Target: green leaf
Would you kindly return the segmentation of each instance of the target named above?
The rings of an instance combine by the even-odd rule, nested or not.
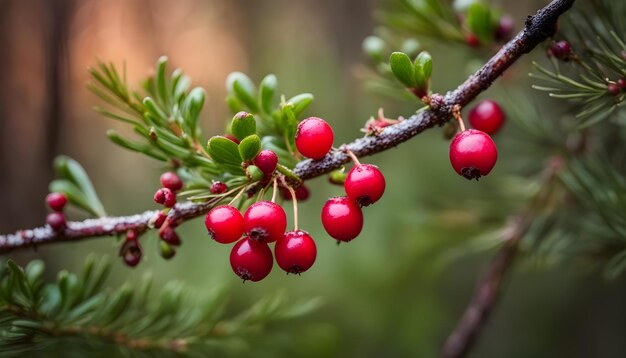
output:
[[[264,174],[261,170],[261,169],[254,165],[249,165],[246,169],[246,176],[253,181],[259,181],[263,178]]]
[[[198,122],[199,116],[204,104],[206,95],[204,89],[200,87],[197,87],[192,90],[185,99],[185,105],[184,103],[185,113],[185,123],[191,135],[195,138],[199,130],[198,127]]]
[[[236,114],[233,118],[231,124],[231,132],[237,139],[241,140],[251,135],[256,134],[256,121],[253,115],[247,112],[242,111]]]
[[[233,114],[241,111],[243,110],[243,106],[241,102],[234,94],[229,94],[226,99],[227,105]]]
[[[142,153],[147,155],[153,158],[163,162],[167,161],[167,158],[155,152],[151,146],[145,144],[132,141],[126,139],[122,137],[116,132],[112,130],[108,130],[106,134],[109,139],[114,143],[126,149],[133,151]]]
[[[89,207],[88,211],[99,217],[107,216],[102,204],[88,176],[82,166],[76,161],[66,156],[58,156],[54,162],[54,166],[57,172],[62,178],[66,179],[78,187],[86,199],[86,203]]]
[[[272,102],[276,91],[277,85],[277,77],[273,74],[269,74],[260,82],[259,96],[259,100],[261,108],[265,113],[270,114],[272,110]]]
[[[165,108],[170,107],[170,102],[166,76],[166,71],[168,59],[166,56],[163,56],[158,59],[157,64],[155,82],[158,93],[159,101]]]
[[[432,58],[428,52],[424,51],[417,56],[414,65],[414,71],[416,87],[424,91],[428,92],[429,83],[432,73]]]
[[[295,117],[299,117],[302,112],[313,102],[314,98],[313,94],[309,93],[302,93],[291,98],[286,102],[293,104],[293,113]]]
[[[414,72],[414,68],[413,64],[410,59],[405,53],[399,52],[395,52],[391,54],[389,61],[391,69],[395,77],[402,83],[407,87],[412,87],[416,86]]]
[[[467,25],[471,32],[476,35],[483,44],[491,42],[495,31],[494,21],[492,21],[492,16],[490,8],[487,5],[480,2],[474,2],[468,7],[466,20]]]
[[[253,134],[244,138],[240,143],[238,147],[241,158],[245,161],[250,161],[254,159],[258,155],[261,150],[261,139],[255,134]]]
[[[214,136],[209,140],[208,147],[208,152],[211,157],[216,163],[225,164],[236,165],[240,166],[242,161],[239,151],[238,145],[232,141],[224,137],[220,136]]]
[[[253,83],[248,76],[240,72],[232,72],[227,78],[226,82],[229,93],[233,93],[242,103],[246,105],[251,112],[258,113],[257,96],[257,92],[255,87]]]

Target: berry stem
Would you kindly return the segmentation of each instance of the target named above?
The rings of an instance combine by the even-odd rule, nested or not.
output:
[[[238,199],[242,196],[246,189],[246,186],[244,185],[235,197],[230,201],[228,205],[230,206],[231,205]]]
[[[298,208],[296,195],[295,191],[291,186],[287,186],[288,191],[289,191],[292,198],[293,205],[294,219],[294,230],[298,232],[299,227],[298,222]]]
[[[346,148],[344,148],[344,150],[354,163],[356,165],[361,165],[361,164],[357,156],[350,150]]]
[[[457,104],[453,106],[452,114],[457,121],[459,125],[460,131],[462,132],[466,130],[464,123],[464,121],[461,115],[461,106]]]
[[[274,177],[273,184],[273,190],[272,197],[271,201],[274,202],[276,201],[277,192],[278,190],[277,179],[278,178]]]

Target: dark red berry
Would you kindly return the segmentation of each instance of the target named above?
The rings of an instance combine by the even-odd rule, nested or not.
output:
[[[54,211],[61,212],[66,204],[67,202],[67,198],[64,194],[54,192],[56,193],[51,193],[46,196],[46,202],[49,207]]]
[[[572,53],[572,50],[570,45],[569,42],[565,41],[560,41],[553,44],[552,45],[550,49],[550,53],[555,57],[563,61],[569,61],[571,57]]]
[[[622,90],[626,90],[626,78],[620,78],[619,80],[618,78],[617,84]]]
[[[160,182],[163,188],[167,188],[171,190],[172,192],[176,192],[183,188],[183,183],[179,176],[173,172],[164,172],[160,177]]]
[[[159,235],[160,239],[166,242],[171,245],[177,246],[181,245],[181,241],[175,230],[170,226],[163,226],[159,231]]]
[[[226,244],[234,242],[241,238],[244,232],[244,219],[240,212],[234,207],[227,205],[223,205],[214,208],[208,212],[205,218],[205,225],[212,239],[220,243]]]
[[[301,185],[301,186],[295,189],[294,190],[296,198],[299,201],[304,201],[308,199],[310,195],[310,191],[309,190],[305,185]],[[281,191],[282,197],[286,200],[292,200],[292,197],[290,191],[286,188],[282,188]]]
[[[120,249],[120,255],[123,259],[126,264],[130,267],[134,267],[140,262],[142,255],[142,249],[138,241],[134,240],[127,240]]]
[[[607,85],[607,89],[608,93],[614,96],[618,95],[619,94],[621,90],[618,84],[610,83]]]
[[[334,135],[332,129],[327,122],[320,118],[314,117],[310,117],[299,123],[295,135],[295,141],[298,151],[304,156],[315,160],[320,159],[328,153],[332,146],[334,139]]]
[[[161,188],[155,193],[154,198],[155,203],[160,204],[164,206],[169,208],[173,207],[176,203],[176,195],[168,188]]]
[[[254,165],[258,167],[264,174],[268,176],[273,174],[276,169],[278,162],[278,157],[273,151],[269,150],[262,150],[257,156],[254,160]]]
[[[265,242],[273,242],[283,237],[287,224],[287,220],[286,215],[282,207],[270,201],[260,201],[251,205],[246,211],[244,215],[244,230],[250,239]]]
[[[468,179],[477,179],[488,174],[495,165],[497,158],[497,149],[494,142],[489,135],[481,131],[473,129],[469,129],[462,132],[455,137],[451,143],[449,156],[452,165],[456,172]]]
[[[261,242],[244,237],[234,245],[230,255],[230,262],[233,272],[245,281],[248,280],[255,282],[262,280],[270,273],[273,266],[273,258],[272,253],[267,243]]]
[[[165,212],[160,211],[154,220],[154,227],[157,228],[161,228],[167,217],[167,214],[163,213]]]
[[[499,20],[497,29],[496,30],[496,36],[495,36],[498,41],[506,41],[510,40],[514,30],[514,20],[509,16],[502,16]]]
[[[213,194],[220,194],[225,193],[228,189],[227,185],[225,183],[218,181],[214,182],[213,182],[210,188],[210,192]]]
[[[322,223],[327,233],[336,240],[347,242],[352,240],[358,236],[361,231],[363,224],[363,217],[361,209],[355,202],[346,197],[333,197],[328,200],[323,207],[321,217]]]
[[[361,206],[368,206],[376,202],[382,197],[386,185],[384,176],[376,166],[368,164],[358,164],[353,167],[348,174],[344,183],[344,186],[347,196]]]
[[[54,213],[49,213],[46,218],[46,223],[56,232],[64,230],[66,227],[66,220],[64,214],[59,212],[52,212]]]
[[[469,111],[468,120],[471,126],[476,129],[491,135],[495,134],[500,129],[504,122],[505,118],[505,114],[499,105],[494,100],[484,100],[480,102]]]
[[[480,41],[478,37],[474,34],[473,33],[469,33],[468,35],[467,33],[465,40],[467,45],[474,48],[480,47]]]
[[[276,261],[280,268],[288,273],[299,274],[308,270],[314,264],[316,257],[316,246],[314,241],[308,233],[302,230],[286,232],[283,238],[279,239],[276,243],[275,248],[275,253]]]

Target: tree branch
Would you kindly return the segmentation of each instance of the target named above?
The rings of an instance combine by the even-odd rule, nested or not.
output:
[[[343,146],[359,157],[372,155],[396,146],[410,139],[429,128],[443,125],[451,116],[454,105],[464,106],[489,87],[507,69],[523,55],[531,50],[554,33],[558,17],[570,8],[576,0],[554,0],[535,15],[527,17],[525,29],[503,47],[480,69],[457,88],[443,96],[436,94],[432,96],[431,105],[397,124],[385,128],[379,135],[361,138]],[[52,242],[73,241],[94,237],[121,234],[130,229],[141,231],[147,230],[151,219],[156,215],[158,211],[148,211],[141,214],[124,217],[109,217],[68,223],[68,227],[64,232],[56,233],[46,226],[22,231],[7,235],[0,235],[0,253],[6,253],[19,248],[34,247],[38,245]],[[321,160],[303,160],[296,165],[294,172],[303,179],[310,179],[332,171],[349,162],[351,158],[343,151],[334,151]],[[203,204],[184,203],[178,204],[168,215],[170,221],[182,222],[204,214],[213,206],[211,201]]]

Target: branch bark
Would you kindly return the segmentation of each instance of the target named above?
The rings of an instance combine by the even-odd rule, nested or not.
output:
[[[432,96],[431,105],[397,124],[385,128],[379,135],[361,138],[344,145],[358,157],[369,156],[399,145],[427,129],[444,124],[452,116],[452,110],[455,105],[465,106],[485,90],[516,61],[554,33],[559,16],[570,8],[576,0],[554,0],[535,15],[527,18],[524,30],[506,44],[480,69],[454,90],[449,92],[444,96],[436,94]],[[0,235],[0,253],[6,253],[16,249],[31,247],[48,243],[80,240],[93,237],[108,236],[125,233],[129,228],[141,231],[148,230],[150,221],[159,212],[155,210],[124,217],[108,217],[97,219],[90,219],[80,222],[69,222],[66,231],[56,233],[47,226],[21,231],[7,235]],[[310,179],[332,171],[349,162],[351,158],[343,151],[334,151],[319,161],[303,160],[296,165],[294,172],[303,179]],[[182,222],[204,214],[210,209],[213,203],[208,202],[200,204],[186,203],[177,204],[168,215],[170,221]]]

